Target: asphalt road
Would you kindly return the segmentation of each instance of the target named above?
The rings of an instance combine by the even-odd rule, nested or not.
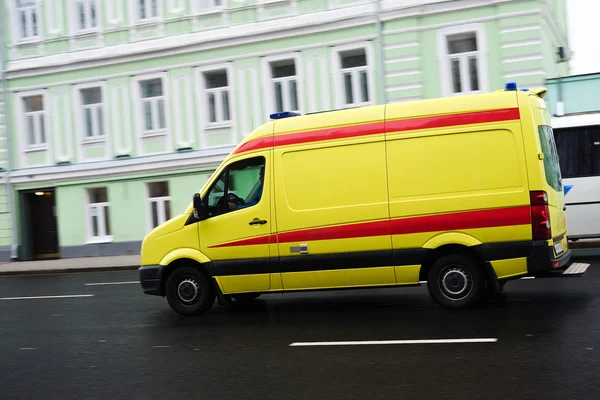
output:
[[[595,262],[583,278],[520,280],[506,284],[506,296],[473,310],[453,311],[443,310],[429,298],[426,287],[263,296],[250,305],[216,306],[204,316],[188,318],[173,313],[163,298],[144,295],[137,281],[137,272],[91,273],[0,278],[0,400],[27,399],[327,399],[537,399],[600,399],[600,262]],[[443,343],[325,346],[289,346],[295,342],[409,340],[416,339],[498,339],[482,343]],[[13,299],[34,296],[60,296],[83,295],[87,297]],[[117,285],[86,285],[86,283],[125,282]]]

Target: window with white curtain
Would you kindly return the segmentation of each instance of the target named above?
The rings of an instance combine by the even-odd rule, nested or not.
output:
[[[364,49],[358,49],[339,53],[340,59],[342,81],[344,104],[347,106],[358,106],[370,104],[368,70],[368,66],[366,53]]]
[[[149,211],[151,222],[151,228],[154,228],[162,224],[171,218],[171,211],[170,206],[171,198],[169,194],[169,186],[167,181],[160,182],[152,182],[147,184],[148,196]]]
[[[230,88],[226,69],[225,70],[204,72],[204,74],[208,119],[208,124],[217,124],[226,123],[231,120],[230,105]]]
[[[98,27],[98,0],[76,0],[76,13],[77,27],[79,31],[84,31],[93,30]]]
[[[109,204],[106,186],[100,188],[96,188],[88,189],[88,220],[89,236],[90,240],[95,241],[111,240],[111,234],[109,212]]]
[[[35,96],[25,97],[23,99],[25,132],[27,136],[26,141],[28,147],[33,147],[47,144],[45,120],[46,118],[46,112],[44,108],[44,98],[40,94]]]
[[[18,20],[19,32],[19,39],[29,39],[38,37],[40,33],[39,18],[39,4],[38,0],[16,0],[16,11]]]
[[[143,117],[143,129],[144,133],[150,133],[163,130],[166,128],[165,115],[165,101],[162,78],[153,79],[140,81],[142,113]]]
[[[298,79],[296,71],[296,66],[294,60],[285,60],[271,63],[271,71],[272,87],[276,112],[289,111],[299,111],[298,98]]]
[[[105,135],[104,128],[104,106],[102,96],[102,89],[98,87],[83,89],[80,91],[83,116],[85,138],[101,137]]]

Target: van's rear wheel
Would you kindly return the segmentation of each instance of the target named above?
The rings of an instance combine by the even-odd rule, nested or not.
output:
[[[442,257],[435,262],[429,272],[427,283],[429,292],[431,296],[437,303],[443,307],[453,309],[461,309],[470,307],[477,303],[481,298],[485,285],[485,279],[483,273],[483,269],[475,262],[471,259],[465,256],[456,254]]]
[[[190,267],[180,267],[173,272],[169,277],[166,284],[166,296],[169,304],[174,311],[185,316],[201,314],[211,308],[215,300],[215,294],[206,275],[197,269]]]

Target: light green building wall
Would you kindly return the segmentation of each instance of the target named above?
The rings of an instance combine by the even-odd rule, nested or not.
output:
[[[568,64],[556,65],[555,52],[567,36],[564,1],[521,0],[496,3],[460,0],[453,2],[426,1],[414,8],[382,1],[382,36],[378,36],[374,0],[293,0],[270,3],[249,0],[245,2],[226,1],[223,10],[201,14],[186,0],[160,1],[160,16],[154,23],[136,24],[135,2],[101,0],[101,28],[96,34],[77,35],[64,0],[45,0],[39,14],[44,16],[41,40],[27,45],[16,42],[12,5],[7,13],[10,99],[13,110],[9,116],[15,170],[13,175],[17,191],[55,188],[60,256],[123,254],[139,251],[139,242],[150,229],[147,183],[168,180],[172,216],[184,210],[191,198],[236,143],[269,118],[274,109],[271,63],[286,59],[295,61],[300,109],[304,114],[344,107],[343,77],[339,67],[341,53],[360,51],[366,54],[371,104],[417,100],[453,95],[446,45],[448,38],[459,33],[476,35],[480,91],[503,89],[505,81],[514,80],[521,86],[542,86],[547,78],[568,72]],[[207,123],[207,95],[202,74],[216,70],[227,71],[232,123],[213,126]],[[144,117],[139,90],[141,80],[161,78],[164,90],[166,133],[142,135]],[[25,130],[22,108],[24,96],[43,95],[50,146],[30,152],[24,149]],[[91,87],[101,87],[107,135],[102,141],[85,139],[80,90]],[[88,189],[101,186],[108,190],[110,243],[89,243]],[[8,225],[0,216],[0,231]],[[25,232],[18,226],[21,240]]]

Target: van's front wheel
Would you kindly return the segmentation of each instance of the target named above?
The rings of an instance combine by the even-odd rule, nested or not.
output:
[[[432,266],[429,272],[427,283],[429,292],[432,298],[440,305],[446,308],[455,309],[469,308],[480,300],[485,284],[485,280],[482,269],[471,259],[465,256],[456,254],[458,255],[450,255],[439,258]]]
[[[211,308],[215,299],[215,294],[206,275],[197,269],[190,267],[180,267],[173,272],[169,277],[166,284],[166,295],[168,303],[175,312],[185,316],[201,314]]]

